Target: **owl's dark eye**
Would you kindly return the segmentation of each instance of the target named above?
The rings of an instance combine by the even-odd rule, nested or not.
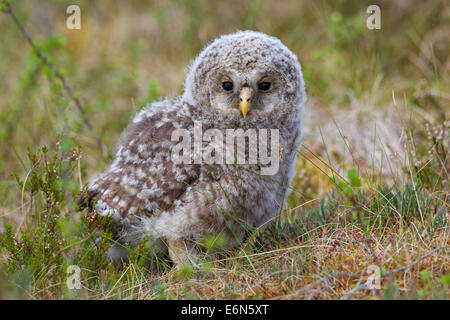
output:
[[[226,81],[222,83],[222,86],[225,91],[229,91],[233,90],[233,83],[229,81]]]
[[[271,83],[269,82],[262,82],[258,84],[258,86],[259,90],[264,91],[266,91],[270,89]]]

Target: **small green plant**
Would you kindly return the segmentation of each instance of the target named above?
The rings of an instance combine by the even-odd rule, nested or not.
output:
[[[65,275],[64,264],[64,249],[67,244],[67,239],[64,239],[60,226],[62,221],[69,209],[65,199],[74,195],[68,192],[67,185],[79,155],[79,151],[75,149],[70,152],[60,152],[59,143],[55,152],[49,152],[46,146],[33,153],[30,149],[28,155],[30,163],[30,169],[24,180],[17,175],[13,175],[17,186],[22,195],[22,222],[15,228],[12,223],[5,224],[5,232],[0,238],[0,248],[6,252],[8,258],[3,263],[3,267],[11,275],[16,275],[18,286],[23,288],[27,284],[39,290],[46,290],[53,283],[62,281]]]

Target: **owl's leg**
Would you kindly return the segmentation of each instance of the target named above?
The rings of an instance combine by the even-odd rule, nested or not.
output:
[[[174,239],[167,238],[167,244],[169,251],[169,255],[173,262],[179,267],[188,264],[196,265],[198,259],[196,251],[195,244],[182,238]]]

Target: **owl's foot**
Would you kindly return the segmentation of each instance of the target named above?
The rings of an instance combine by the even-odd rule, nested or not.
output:
[[[181,238],[177,239],[173,239],[167,238],[167,244],[169,251],[169,255],[172,260],[178,268],[188,264],[195,266],[197,265],[198,257],[194,242],[188,241],[184,240],[186,239]]]

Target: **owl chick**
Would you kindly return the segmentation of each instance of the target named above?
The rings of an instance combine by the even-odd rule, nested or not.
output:
[[[244,240],[248,230],[266,226],[282,209],[294,172],[294,165],[302,134],[301,117],[306,97],[300,65],[295,55],[276,38],[254,31],[240,31],[233,34],[221,36],[203,49],[193,62],[186,77],[184,94],[176,98],[152,103],[137,114],[118,145],[115,160],[81,194],[78,200],[80,207],[89,207],[95,214],[111,217],[115,239],[108,253],[111,260],[125,260],[127,255],[126,245],[133,249],[145,240],[150,243],[152,252],[168,251],[170,258],[178,265],[194,261],[198,246],[209,236],[225,238],[224,249],[235,246]],[[203,161],[197,151],[212,150],[212,158],[217,160],[222,153],[232,157],[241,152],[241,159],[248,159],[253,151],[261,153],[265,138],[271,155],[279,155],[277,170],[269,174],[262,174],[262,161],[237,163],[236,159],[220,161]],[[184,161],[174,161],[174,154],[178,154],[180,143],[180,129],[192,136],[183,146],[193,147],[194,152],[183,154]],[[225,137],[232,131],[244,134],[244,147],[225,152],[230,143]],[[252,134],[265,129],[277,135],[262,134],[252,141]],[[217,142],[225,142],[226,148],[217,149]],[[212,130],[214,137],[201,135]],[[240,139],[232,139],[233,144]]]

